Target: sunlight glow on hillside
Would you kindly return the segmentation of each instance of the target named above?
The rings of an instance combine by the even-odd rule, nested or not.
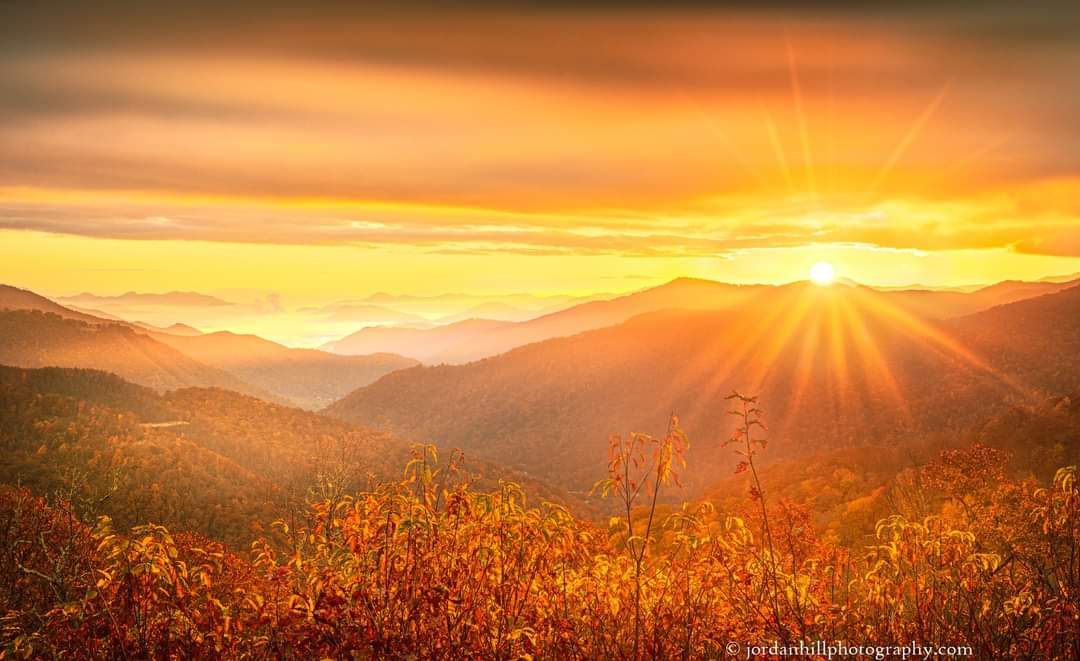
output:
[[[727,2],[363,2],[272,0],[0,3],[0,659],[603,659],[916,658],[1080,660],[1080,41],[1080,1],[880,3],[731,0]]]
[[[920,361],[939,359],[961,373],[985,378],[1001,396],[1020,402],[1035,401],[1039,392],[1016,376],[997,369],[975,351],[956,342],[941,327],[866,287],[837,284],[830,287],[789,285],[775,292],[757,315],[728,314],[728,327],[692,360],[674,371],[673,384],[703,377],[705,384],[695,398],[703,407],[734,385],[753,392],[762,392],[785,382],[787,395],[773,414],[777,420],[794,419],[815,408],[837,415],[859,415],[864,411],[888,411],[898,425],[913,420],[909,403],[915,384],[898,380],[897,368],[904,372]]]

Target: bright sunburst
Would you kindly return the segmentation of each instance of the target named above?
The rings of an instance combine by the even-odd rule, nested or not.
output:
[[[825,262],[817,262],[812,267],[810,271],[810,278],[815,284],[822,285],[829,285],[834,281],[835,275],[835,270],[831,263]]]

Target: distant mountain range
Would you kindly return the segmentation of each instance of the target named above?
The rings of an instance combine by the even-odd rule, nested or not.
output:
[[[441,324],[447,324],[474,319],[484,319],[498,321],[526,321],[543,315],[545,313],[520,308],[501,302],[486,302],[468,308],[460,312],[445,316],[437,320]]]
[[[468,308],[492,304],[509,306],[537,315],[549,313],[591,300],[610,298],[611,294],[599,293],[581,296],[575,295],[541,295],[525,293],[493,294],[446,293],[434,295],[398,295],[381,292],[369,296],[356,299],[350,302],[370,303],[412,312],[421,311],[427,314],[446,316],[457,314]]]
[[[275,401],[285,401],[268,391],[248,383],[236,376],[198,361],[169,346],[161,343],[133,326],[107,322],[96,323],[62,317],[55,313],[35,310],[2,310],[0,314],[0,364],[28,368],[57,366],[91,368],[114,373],[134,382],[162,391],[195,385],[220,387]]]
[[[361,355],[384,351],[412,357],[422,362],[430,364],[448,361],[446,356],[479,356],[485,353],[485,337],[494,330],[508,326],[513,322],[496,321],[480,319],[469,319],[427,329],[403,328],[375,326],[366,327],[342,339],[322,345],[320,349],[340,355]]]
[[[11,338],[6,354],[8,364],[30,367],[48,364],[108,369],[145,385],[161,389],[189,386],[219,386],[309,408],[321,408],[388,373],[417,364],[461,364],[495,356],[525,345],[620,324],[638,315],[665,310],[726,311],[773,298],[790,288],[761,285],[736,285],[682,277],[663,285],[607,300],[592,300],[524,321],[513,321],[470,318],[429,328],[368,326],[340,340],[323,345],[322,350],[294,349],[254,336],[222,332],[207,334],[180,322],[165,327],[95,315],[92,308],[73,309],[31,292],[0,285],[0,309],[34,310],[54,314],[67,321],[87,323],[98,332],[73,332],[74,326],[27,316],[8,325],[9,332],[25,335]],[[866,292],[919,319],[940,319],[965,315],[1002,303],[1069,288],[1074,282],[1005,282],[969,292],[918,290],[879,291],[855,285],[834,285],[833,289]],[[469,299],[465,294],[436,297],[401,297],[378,295],[369,298],[380,303],[340,304],[325,310],[351,314],[375,313],[402,322],[424,318],[380,307],[386,302]],[[117,297],[79,296],[81,300],[169,301],[175,304],[226,304],[223,300],[191,292],[140,294],[134,292]],[[557,305],[571,302],[573,297],[531,298],[521,295],[521,300],[533,305],[540,301]],[[506,305],[487,302],[475,307],[476,312],[509,312]],[[130,329],[129,334],[103,327],[110,325]]]
[[[429,364],[461,364],[500,354],[517,347],[552,338],[569,336],[580,332],[619,324],[638,314],[667,309],[702,310],[724,310],[743,303],[760,293],[782,289],[771,285],[734,285],[701,279],[679,278],[663,285],[607,300],[591,301],[521,322],[456,323],[425,330],[384,328],[364,328],[344,338],[324,344],[321,348],[339,354],[362,354],[386,351],[408,356]],[[1076,280],[1063,282],[1004,282],[971,292],[924,290],[890,290],[878,292],[891,303],[917,316],[928,318],[944,318],[969,314],[1000,304],[1064,289],[1080,282]],[[836,287],[850,286],[837,283]]]
[[[138,326],[148,330],[160,333],[165,333],[176,336],[194,336],[201,335],[204,333],[197,328],[178,322],[166,327],[160,327],[137,321],[133,322]]]
[[[97,295],[87,292],[67,297],[59,297],[58,301],[80,305],[99,305],[104,304],[115,305],[119,304],[140,305],[199,306],[203,307],[226,306],[234,304],[220,298],[195,292],[174,291],[165,293],[142,293],[131,291],[120,295],[110,296]]]
[[[363,386],[392,371],[418,365],[416,360],[391,353],[374,353],[370,355],[340,356],[318,350],[289,348],[254,335],[244,335],[221,331],[213,333],[194,335],[178,335],[167,333],[152,333],[153,338],[201,362],[226,371],[249,383],[273,393],[304,408],[321,408],[359,387]]]
[[[620,323],[637,314],[666,308],[709,309],[734,304],[752,292],[766,286],[756,285],[739,286],[694,279],[681,278],[661,286],[609,300],[591,301],[523,322],[483,322],[475,320],[417,332],[389,329],[375,333],[370,329],[363,329],[343,339],[323,345],[324,349],[343,354],[366,352],[370,346],[395,346],[398,353],[418,358],[426,364],[460,364],[499,354],[522,345]]]
[[[688,495],[702,495],[731,471],[732,457],[720,444],[733,427],[724,397],[733,390],[757,394],[768,415],[770,445],[765,461],[775,462],[842,450],[865,461],[869,447],[902,447],[966,431],[1001,411],[1080,390],[1080,286],[1075,282],[1005,282],[971,291],[879,290],[857,285],[733,285],[681,277],[664,285],[607,300],[590,301],[524,321],[466,319],[428,329],[366,328],[326,347],[337,352],[290,348],[256,336],[224,332],[205,333],[180,323],[167,328],[95,316],[91,307],[77,310],[22,289],[0,285],[0,364],[40,370],[5,372],[13,382],[35,385],[18,406],[45,416],[54,394],[65,417],[96,439],[107,439],[118,424],[140,471],[190,452],[208,462],[223,462],[220,474],[192,467],[188,473],[248,504],[236,510],[255,518],[265,513],[253,494],[274,491],[275,466],[295,460],[297,471],[311,471],[313,459],[287,454],[287,444],[347,436],[358,427],[385,430],[379,439],[412,439],[465,450],[467,455],[584,509],[595,507],[584,495],[603,471],[606,440],[610,432],[662,431],[671,412],[679,414],[692,443],[684,478]],[[374,466],[381,447],[395,462],[407,453],[404,440],[373,440],[358,457]],[[28,445],[17,456],[29,477],[40,460]],[[98,374],[52,368],[91,368],[116,374],[133,383]],[[282,406],[286,403],[325,410],[318,416]],[[219,525],[196,517],[203,529]],[[243,536],[232,521],[229,535]]]
[[[385,353],[368,356],[340,356],[316,350],[291,348],[254,336],[223,332],[206,334],[180,323],[163,329],[142,323],[100,318],[62,306],[30,291],[0,285],[0,363],[20,367],[79,367],[105,370],[159,391],[194,386],[221,387],[281,403],[287,402],[310,408],[319,408],[393,370],[417,364],[415,360]]]
[[[612,432],[662,431],[671,411],[680,415],[693,443],[690,488],[702,488],[728,469],[732,459],[719,445],[733,427],[723,397],[735,389],[759,395],[770,419],[771,460],[810,451],[884,441],[960,428],[1001,405],[1080,389],[1080,286],[951,319],[930,319],[928,311],[943,316],[950,301],[974,306],[972,298],[931,298],[921,293],[881,292],[863,287],[821,288],[806,284],[742,288],[683,280],[665,287],[688,294],[695,289],[716,293],[713,302],[731,298],[726,310],[661,310],[639,315],[621,324],[524,346],[498,356],[459,366],[421,367],[393,372],[326,409],[326,413],[357,423],[467,451],[538,475],[557,476],[562,486],[579,492],[587,489],[602,469],[606,438]],[[980,289],[978,305],[1018,295],[1013,286]],[[607,304],[587,304],[591,309],[634,308],[633,296]]]
[[[423,316],[400,311],[387,307],[370,304],[335,304],[318,308],[309,308],[301,311],[317,314],[322,320],[374,324],[432,326],[431,322]]]
[[[31,291],[7,285],[0,284],[0,310],[34,310],[54,314],[66,319],[71,319],[93,323],[102,323],[103,319],[86,312],[63,306],[45,297],[39,295]]]
[[[1062,283],[1066,283],[1074,281],[1080,281],[1080,272],[1071,274],[1056,276],[1049,276],[1038,279],[1039,282]]]

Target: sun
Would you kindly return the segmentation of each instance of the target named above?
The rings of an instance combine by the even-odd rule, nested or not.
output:
[[[814,264],[810,270],[810,278],[814,283],[822,286],[831,284],[834,280],[835,276],[835,270],[831,263],[821,261]]]

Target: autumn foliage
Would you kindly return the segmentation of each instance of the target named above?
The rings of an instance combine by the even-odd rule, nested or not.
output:
[[[238,554],[207,538],[146,524],[120,535],[106,516],[85,524],[65,501],[49,503],[22,488],[0,491],[0,655],[4,658],[558,658],[723,658],[726,644],[836,640],[869,645],[969,645],[975,658],[1080,658],[1080,498],[1075,467],[1060,469],[1049,486],[1027,481],[960,479],[993,472],[1000,457],[982,447],[948,452],[924,468],[939,505],[934,513],[915,521],[898,513],[878,521],[871,545],[848,549],[819,537],[801,507],[763,492],[755,461],[763,431],[754,399],[734,395],[741,472],[750,477],[745,512],[718,512],[707,502],[659,508],[657,494],[674,483],[687,441],[674,417],[664,439],[641,434],[612,438],[608,476],[597,488],[619,501],[621,513],[605,529],[579,520],[558,504],[528,502],[523,490],[509,482],[488,490],[474,488],[458,454],[441,461],[435,447],[418,447],[400,479],[312,503],[296,525],[279,522],[274,530]]]

